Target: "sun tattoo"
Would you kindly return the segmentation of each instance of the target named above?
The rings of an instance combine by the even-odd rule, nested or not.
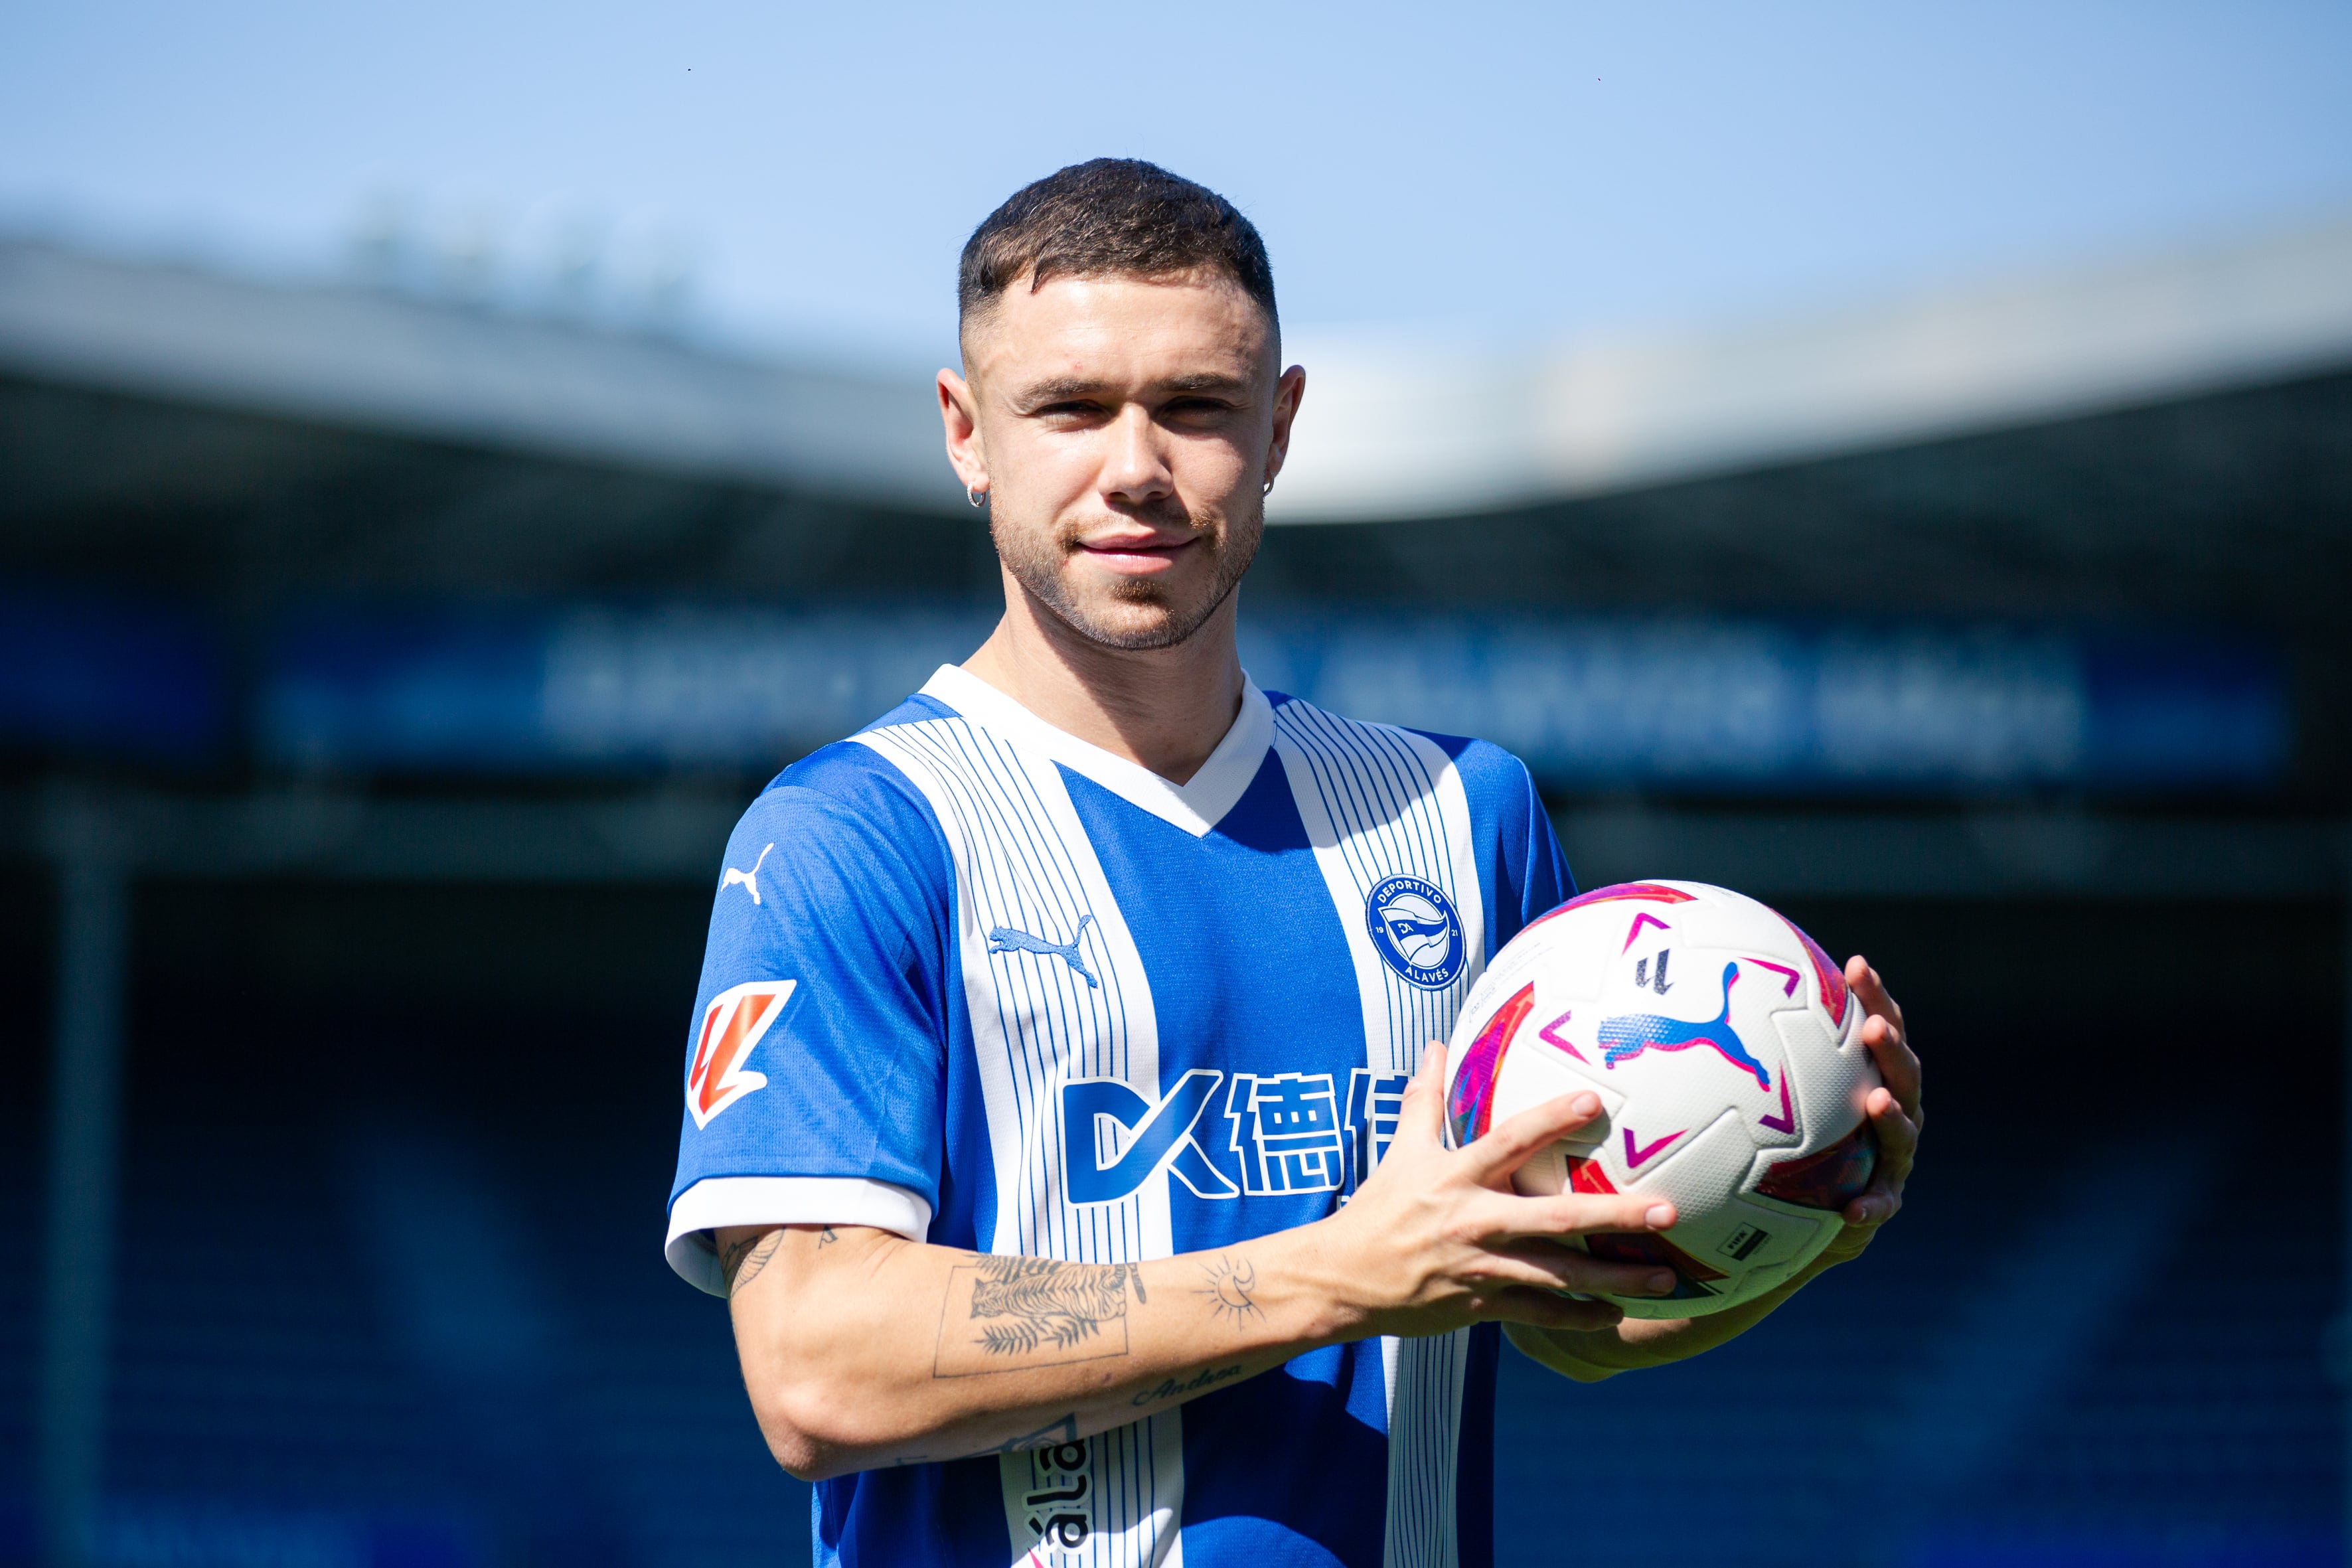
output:
[[[1209,1299],[1213,1311],[1218,1319],[1231,1318],[1237,1329],[1245,1327],[1253,1321],[1263,1317],[1263,1312],[1253,1298],[1255,1282],[1254,1265],[1246,1258],[1223,1258],[1201,1265],[1207,1282],[1195,1292]]]

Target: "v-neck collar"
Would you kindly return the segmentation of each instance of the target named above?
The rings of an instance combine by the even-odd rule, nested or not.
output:
[[[1241,798],[1259,772],[1273,739],[1271,707],[1262,691],[1245,675],[1240,712],[1222,741],[1188,783],[1180,784],[1047,723],[1006,694],[960,666],[942,665],[920,690],[971,721],[1038,752],[1126,801],[1198,837],[1207,834]]]

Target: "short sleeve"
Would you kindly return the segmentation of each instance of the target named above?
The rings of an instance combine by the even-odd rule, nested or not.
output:
[[[723,1289],[710,1234],[721,1226],[755,1224],[863,1224],[923,1239],[938,1205],[944,1118],[947,961],[952,885],[937,826],[911,792],[866,787],[852,799],[793,783],[790,773],[752,805],[731,836],[715,899],[699,987],[685,1051],[683,1118],[665,1255],[680,1276],[715,1294]]]
[[[1575,887],[1547,810],[1528,770],[1517,756],[1487,742],[1431,734],[1454,761],[1470,802],[1483,886],[1490,903],[1492,952],[1496,952],[1532,921],[1574,895]]]
[[[1497,947],[1544,914],[1575,895],[1575,884],[1548,812],[1526,767],[1512,758],[1517,778],[1518,819],[1508,824],[1501,840],[1507,862],[1517,858],[1517,897],[1506,901],[1505,917],[1515,918],[1510,929],[1497,933]]]

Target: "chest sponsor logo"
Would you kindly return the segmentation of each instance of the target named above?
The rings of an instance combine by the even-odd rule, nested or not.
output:
[[[790,979],[751,983],[730,988],[712,1000],[705,1010],[686,1085],[687,1107],[698,1130],[742,1098],[767,1086],[765,1075],[746,1069],[744,1063],[781,1014],[798,982]]]
[[[1165,1169],[1197,1196],[1210,1199],[1336,1192],[1349,1195],[1368,1177],[1395,1134],[1408,1075],[1356,1068],[1342,1081],[1334,1074],[1226,1075],[1215,1069],[1192,1069],[1155,1104],[1120,1079],[1071,1081],[1063,1088],[1064,1193],[1072,1205],[1119,1202]]]
[[[1191,1070],[1155,1105],[1121,1079],[1092,1079],[1069,1082],[1062,1089],[1065,1192],[1070,1203],[1080,1205],[1119,1201],[1138,1190],[1157,1172],[1167,1167],[1200,1197],[1220,1198],[1235,1196],[1235,1184],[1217,1169],[1195,1136],[1195,1128],[1209,1108],[1223,1075],[1214,1069]]]
[[[1366,921],[1373,942],[1388,967],[1412,984],[1432,990],[1449,987],[1462,973],[1465,958],[1464,935],[1459,917],[1447,896],[1432,883],[1413,876],[1393,876],[1377,884],[1367,898]]]

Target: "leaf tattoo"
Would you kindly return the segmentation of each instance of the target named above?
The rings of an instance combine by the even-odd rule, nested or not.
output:
[[[1133,1265],[1083,1265],[1042,1258],[992,1256],[981,1259],[970,1312],[972,1320],[993,1319],[981,1330],[981,1345],[993,1355],[1027,1354],[1045,1343],[1065,1351],[1097,1336],[1107,1322],[1126,1318],[1126,1289],[1131,1279],[1139,1300],[1145,1300],[1139,1269]]]

